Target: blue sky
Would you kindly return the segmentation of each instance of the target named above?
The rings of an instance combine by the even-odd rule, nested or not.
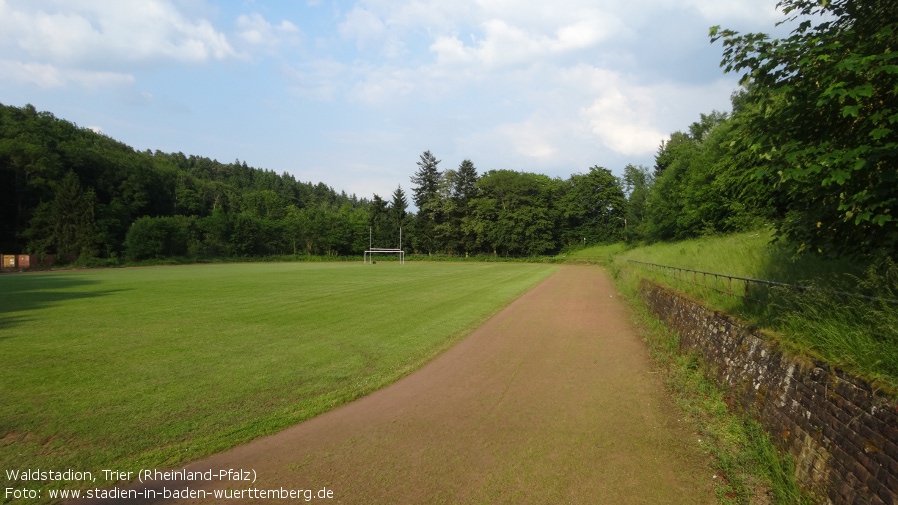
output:
[[[565,178],[599,164],[620,175],[627,163],[651,165],[660,141],[713,109],[727,110],[738,78],[719,69],[721,46],[709,44],[708,30],[713,24],[742,31],[771,31],[782,15],[775,10],[776,0],[555,0],[547,3],[530,0],[255,0],[220,2],[208,0],[0,0],[0,103],[19,107],[28,103],[83,126],[96,129],[135,148],[194,154],[229,162],[239,158],[256,167],[291,173],[302,181],[322,182],[361,197],[388,196],[399,184],[408,191],[419,154],[428,149],[442,161],[440,168],[455,168],[468,157],[481,173],[491,169],[524,170]]]

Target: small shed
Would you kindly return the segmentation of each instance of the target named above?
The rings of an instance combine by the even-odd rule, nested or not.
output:
[[[17,259],[16,255],[0,255],[0,259],[2,259],[2,264],[0,264],[0,270],[6,272],[11,271],[15,271],[17,266]]]
[[[21,255],[17,255],[18,268],[23,271],[31,270],[32,265],[36,267],[38,263],[38,259],[36,255],[19,254]],[[32,262],[32,258],[35,260]]]

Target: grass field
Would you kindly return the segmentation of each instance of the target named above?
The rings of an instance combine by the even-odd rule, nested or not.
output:
[[[0,276],[0,469],[141,469],[183,463],[294,424],[381,387],[418,368],[555,270],[554,266],[518,263],[362,264],[293,263],[287,264],[244,264],[96,270]]]
[[[891,301],[898,299],[898,267],[885,257],[865,262],[844,258],[834,259],[812,254],[796,256],[786,244],[770,243],[773,236],[769,229],[755,232],[709,237],[673,243],[661,243],[629,249],[616,253],[611,264],[614,270],[632,278],[649,277],[676,288],[712,306],[773,331],[772,336],[795,352],[816,358],[859,375],[885,389],[898,393],[898,304]],[[626,260],[631,260],[812,287],[803,291],[785,288],[770,288],[754,284],[747,286],[742,282],[695,275],[642,267]],[[877,298],[870,300],[842,295],[838,292],[856,293]]]

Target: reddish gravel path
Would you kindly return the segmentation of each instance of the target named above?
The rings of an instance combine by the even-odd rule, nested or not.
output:
[[[190,465],[188,469],[255,469],[257,483],[227,483],[230,488],[333,490],[333,499],[313,502],[356,504],[468,503],[683,504],[715,503],[710,469],[692,433],[680,421],[651,367],[651,362],[606,272],[593,266],[565,266],[458,344],[415,373],[382,390],[302,424]],[[282,500],[244,498],[240,500],[194,500],[177,503],[278,503]],[[190,488],[200,489],[203,482],[190,482]],[[168,483],[170,490],[188,485]]]

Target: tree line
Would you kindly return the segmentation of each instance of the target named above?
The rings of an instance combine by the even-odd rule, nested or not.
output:
[[[138,151],[116,140],[27,106],[0,106],[0,208],[0,251],[7,253],[57,254],[64,260],[140,260],[171,257],[202,258],[279,255],[358,256],[367,246],[397,247],[402,229],[405,250],[424,254],[526,256],[552,254],[570,245],[621,239],[625,223],[625,198],[619,181],[608,169],[597,167],[563,180],[546,175],[495,169],[480,176],[471,160],[464,160],[457,169],[438,170],[439,161],[428,151],[420,156],[411,196],[418,212],[409,212],[409,199],[400,185],[387,201],[376,194],[370,199],[339,193],[324,184],[296,181],[292,175],[250,167],[244,162],[223,163],[203,157],[173,153]]]
[[[28,105],[21,108],[0,105],[0,251],[7,253],[57,254],[64,259],[88,258],[137,260],[176,256],[196,258],[285,254],[337,255],[358,253],[368,243],[368,201],[318,183],[297,181],[292,175],[254,168],[244,162],[222,163],[208,158],[174,153],[140,151]]]
[[[400,185],[387,200],[376,194],[370,199],[339,193],[324,184],[296,181],[292,175],[250,167],[244,162],[222,163],[208,158],[176,153],[140,151],[28,105],[24,107],[0,106],[0,208],[0,252],[9,253],[56,254],[66,261],[96,259],[115,261],[174,257],[199,258],[281,255],[358,256],[368,246],[397,247],[402,229],[405,250],[426,254],[526,256],[552,254],[570,245],[621,239],[625,223],[625,198],[619,181],[608,169],[597,167],[563,180],[542,175],[508,170],[491,170],[480,176],[471,160],[464,160],[457,169],[438,170],[439,161],[428,151],[420,156],[411,196],[418,212],[409,212],[410,200]]]
[[[798,251],[837,255],[898,254],[898,166],[898,13],[887,0],[783,0],[780,4],[788,22],[797,26],[785,40],[712,27],[710,40],[722,43],[724,70],[743,73],[740,89],[732,95],[732,112],[712,111],[660,143],[653,167],[626,165],[620,178],[598,165],[564,179],[505,169],[479,173],[470,159],[446,169],[431,151],[422,152],[411,177],[410,196],[399,184],[391,196],[362,198],[235,161],[229,164],[180,153],[140,152],[114,140],[30,107],[0,106],[0,251],[58,254],[64,257],[126,259],[284,255],[353,255],[369,247],[398,247],[401,229],[404,249],[421,254],[523,256],[554,254],[571,247],[612,241],[651,242],[742,231],[770,225]],[[409,212],[410,198],[418,211]]]
[[[504,169],[488,171],[481,176],[470,159],[463,160],[456,169],[439,170],[440,161],[429,151],[425,151],[417,162],[418,169],[410,179],[413,184],[412,199],[418,210],[415,214],[405,212],[407,201],[404,191],[398,187],[390,202],[378,205],[383,200],[375,194],[371,213],[377,236],[382,241],[390,242],[390,237],[396,237],[400,226],[410,235],[409,245],[418,253],[464,256],[482,254],[501,256],[529,256],[553,254],[571,246],[621,240],[626,224],[624,216],[626,201],[620,181],[609,169],[595,166],[585,174],[575,174],[564,180],[545,175]]]

